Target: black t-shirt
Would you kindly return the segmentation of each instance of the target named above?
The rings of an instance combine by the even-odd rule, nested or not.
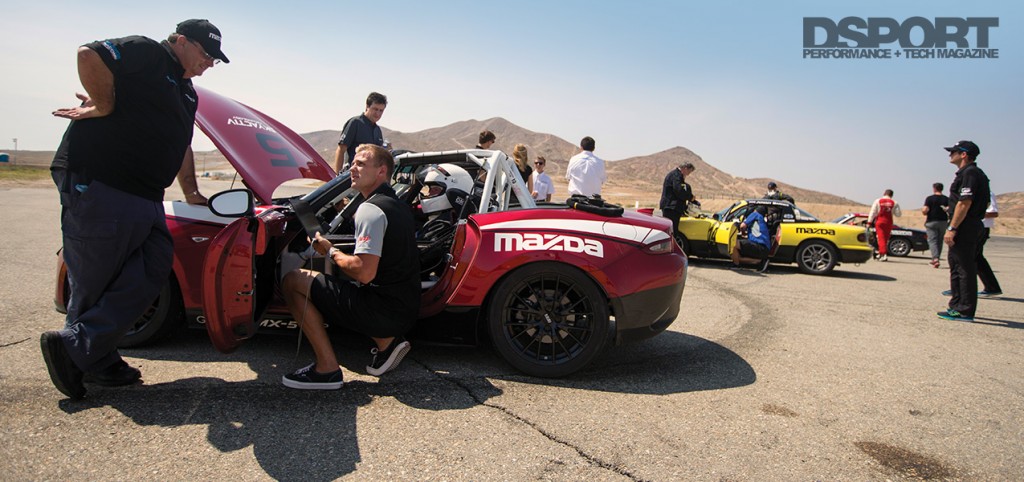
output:
[[[382,131],[380,127],[372,122],[364,113],[348,120],[344,126],[338,145],[345,145],[349,164],[354,157],[357,147],[362,144],[373,144],[379,146],[384,146],[384,141]]]
[[[948,216],[945,208],[949,207],[949,198],[942,194],[934,194],[927,197],[923,205],[928,208],[928,212],[926,216],[926,222],[939,221],[948,221]]]
[[[955,217],[956,204],[961,200],[972,200],[972,203],[963,222],[962,227],[980,229],[990,197],[989,177],[973,162],[957,171],[953,182],[950,187],[949,203],[950,209],[949,215],[951,219]]]
[[[525,164],[523,168],[516,164],[517,169],[520,173],[523,178],[524,182],[523,187],[525,191],[529,185],[529,181],[531,177],[533,172],[533,168],[529,164]],[[527,191],[526,196],[531,196],[533,195]]]
[[[162,44],[146,37],[132,36],[84,45],[97,53],[114,76],[115,109],[107,116],[71,122],[54,164],[65,158],[69,169],[80,174],[84,181],[96,180],[122,191],[155,201],[163,200],[164,189],[173,182],[180,168],[186,149],[191,143],[198,98],[190,80],[183,78],[184,71],[166,42]]]

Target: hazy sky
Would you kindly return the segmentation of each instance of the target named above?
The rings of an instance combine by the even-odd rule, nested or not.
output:
[[[1024,118],[1024,7],[1020,2],[904,1],[722,1],[718,2],[557,0],[496,2],[462,1],[203,1],[149,2],[109,0],[101,3],[73,1],[20,2],[3,6],[2,24],[7,41],[0,53],[0,150],[11,151],[15,137],[21,150],[54,150],[66,123],[49,115],[54,109],[76,104],[73,93],[81,90],[73,57],[76,47],[89,41],[135,34],[164,39],[183,18],[208,18],[221,29],[230,63],[210,69],[196,83],[256,107],[299,132],[341,128],[346,119],[361,112],[366,94],[374,89],[388,95],[390,104],[380,124],[407,133],[464,120],[502,117],[529,130],[553,134],[572,142],[591,134],[597,141],[597,154],[609,160],[654,153],[677,146],[687,147],[718,168],[740,177],[771,177],[805,188],[826,191],[868,203],[890,187],[905,207],[919,207],[934,181],[950,184],[954,171],[941,147],[962,139],[974,139],[983,151],[978,163],[989,173],[995,193],[1024,191],[1022,126]],[[890,17],[900,21],[917,16],[932,20],[937,17],[999,17],[999,26],[990,29],[989,47],[999,49],[999,59],[803,59],[803,17]],[[196,148],[212,148],[204,138]]]

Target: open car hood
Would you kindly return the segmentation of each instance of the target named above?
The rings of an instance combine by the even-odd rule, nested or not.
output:
[[[329,181],[335,176],[333,170],[321,156],[298,134],[272,118],[250,107],[206,89],[196,86],[200,99],[195,122],[238,172],[243,182],[262,203],[269,203],[276,188],[286,181],[305,178]]]

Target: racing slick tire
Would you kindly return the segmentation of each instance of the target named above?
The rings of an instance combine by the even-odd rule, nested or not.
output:
[[[581,369],[590,363],[606,346],[611,332],[609,309],[604,293],[589,277],[577,269],[555,263],[540,262],[527,265],[512,272],[499,283],[495,290],[488,308],[488,328],[493,345],[500,355],[514,367],[532,376],[551,378],[565,376]]]
[[[888,244],[888,254],[894,256],[901,257],[905,257],[910,254],[912,246],[910,240],[903,238],[891,238]]]
[[[819,240],[812,240],[801,245],[798,249],[796,255],[796,261],[800,270],[804,273],[809,274],[827,274],[834,268],[838,261],[838,257],[836,249],[830,244]]]

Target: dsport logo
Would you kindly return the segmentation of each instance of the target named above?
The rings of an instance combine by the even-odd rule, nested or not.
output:
[[[803,22],[803,59],[999,59],[999,49],[990,47],[990,35],[999,25],[999,17],[938,17],[932,20],[922,17],[911,17],[901,21],[886,17],[845,17],[837,22],[827,17],[804,17]]]
[[[603,245],[600,241],[567,235],[544,234],[534,233],[496,233],[494,248],[495,252],[512,251],[536,251],[540,250],[561,251],[577,253],[583,253],[603,259]]]

